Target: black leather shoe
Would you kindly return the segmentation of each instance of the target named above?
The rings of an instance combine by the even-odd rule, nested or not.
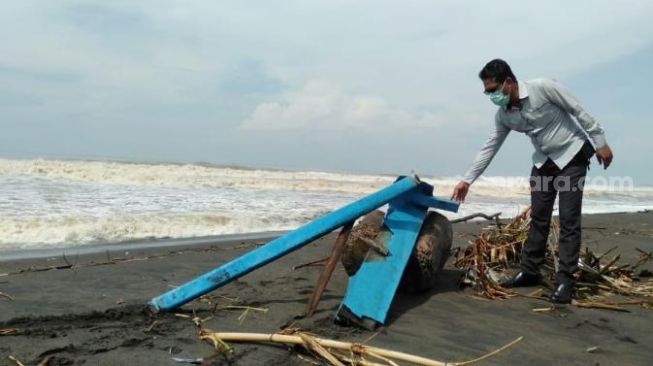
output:
[[[574,283],[563,283],[558,285],[556,289],[551,298],[552,303],[565,304],[570,304],[572,300],[572,296],[574,287]]]
[[[519,272],[509,279],[500,284],[507,288],[526,287],[538,285],[540,282],[540,276],[538,275],[531,274],[519,270]]]

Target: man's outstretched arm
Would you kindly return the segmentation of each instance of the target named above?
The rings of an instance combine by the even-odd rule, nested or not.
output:
[[[483,146],[477,155],[472,165],[459,183],[455,187],[451,198],[456,201],[463,202],[471,185],[486,169],[502,145],[510,131],[498,118],[495,118],[495,128],[490,134]]]

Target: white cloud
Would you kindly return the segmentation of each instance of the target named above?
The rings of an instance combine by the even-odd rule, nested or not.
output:
[[[565,83],[583,78],[602,65],[630,59],[631,55],[651,48],[653,29],[653,1],[559,0],[529,4],[516,0],[502,2],[470,1],[317,0],[300,2],[230,2],[150,0],[134,1],[65,0],[53,2],[27,0],[0,4],[0,50],[0,102],[2,109],[3,150],[21,151],[30,149],[65,154],[60,146],[90,146],[73,150],[95,154],[123,153],[125,136],[135,139],[134,150],[153,155],[166,153],[173,157],[185,153],[188,160],[230,161],[260,147],[249,143],[256,137],[274,135],[280,146],[291,146],[303,130],[347,131],[347,136],[356,141],[371,140],[369,132],[377,128],[383,138],[397,135],[401,127],[416,127],[416,135],[437,136],[438,143],[455,141],[452,164],[466,165],[491,124],[494,107],[483,94],[476,73],[488,59],[501,56],[510,62],[519,78],[554,77]],[[649,110],[627,111],[623,105],[613,105],[615,115],[633,114],[633,128],[648,128]],[[402,152],[419,148],[413,138],[394,141]],[[40,135],[61,134],[42,142],[25,126],[41,124]],[[182,135],[191,142],[187,149],[170,149],[169,141],[179,141]],[[632,77],[649,75],[644,65],[622,71]],[[599,76],[588,82],[585,90],[606,87]],[[268,153],[269,165],[281,160],[277,152]],[[98,140],[105,143],[105,151],[98,151]],[[287,164],[297,158],[290,153]]]
[[[398,5],[388,1],[336,1],[329,0],[283,5],[264,2],[256,4],[196,2],[85,2],[71,1],[51,3],[25,2],[4,4],[0,16],[8,31],[0,35],[0,63],[34,69],[80,73],[86,88],[118,90],[96,104],[118,105],[143,98],[164,103],[188,99],[210,100],[218,96],[212,83],[218,83],[243,59],[256,60],[268,76],[297,90],[317,78],[363,95],[373,95],[412,113],[426,104],[436,110],[469,110],[467,95],[480,89],[475,74],[485,61],[498,55],[513,62],[518,74],[530,77],[549,76],[563,78],[634,52],[650,43],[652,4],[646,1],[627,1],[623,4],[612,1],[555,1],[537,4],[537,11],[517,0],[499,5],[487,2],[427,1]],[[61,95],[60,90],[50,91],[40,88],[39,93]]]
[[[414,113],[395,107],[383,98],[375,96],[347,93],[329,82],[313,80],[306,83],[300,90],[287,93],[280,97],[281,101],[265,102],[257,105],[251,114],[242,124],[243,129],[308,129],[329,130],[383,128],[420,126],[434,128],[443,121],[430,112]]]

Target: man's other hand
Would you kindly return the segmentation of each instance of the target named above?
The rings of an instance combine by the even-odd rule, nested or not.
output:
[[[599,163],[600,164],[604,166],[604,170],[605,168],[606,170],[611,163],[613,158],[613,154],[609,146],[610,145],[606,145],[596,150],[596,156]]]
[[[466,196],[469,190],[470,184],[464,181],[461,181],[455,186],[451,199],[460,202],[464,202]]]

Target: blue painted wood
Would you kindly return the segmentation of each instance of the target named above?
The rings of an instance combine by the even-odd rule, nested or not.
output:
[[[174,309],[202,295],[218,288],[238,278],[295,250],[328,233],[350,221],[354,220],[399,197],[421,186],[418,180],[412,177],[404,177],[399,179],[393,184],[361,199],[323,216],[250,252],[196,278],[160,296],[153,299],[149,302],[150,309],[154,311]]]
[[[381,324],[385,323],[387,314],[415,243],[422,224],[427,212],[427,207],[412,204],[413,195],[392,201],[384,222],[392,234],[386,245],[390,255],[384,257],[372,251],[368,252],[364,262],[355,275],[349,278],[347,290],[342,305],[346,306],[350,313],[361,319],[370,318]]]
[[[391,235],[385,244],[390,254],[384,257],[373,251],[369,251],[364,262],[354,276],[350,277],[345,296],[340,307],[346,307],[348,313],[357,317],[360,323],[364,323],[366,319],[371,319],[379,324],[384,324],[389,310],[400,281],[413,249],[429,207],[438,208],[450,211],[457,212],[460,203],[446,199],[432,197],[433,187],[425,183],[421,183],[418,188],[390,202],[390,206],[383,225],[390,231]]]
[[[457,212],[459,207],[459,202],[444,198],[440,197],[434,197],[421,194],[413,195],[413,201],[415,204],[437,209],[440,209],[453,212]]]

